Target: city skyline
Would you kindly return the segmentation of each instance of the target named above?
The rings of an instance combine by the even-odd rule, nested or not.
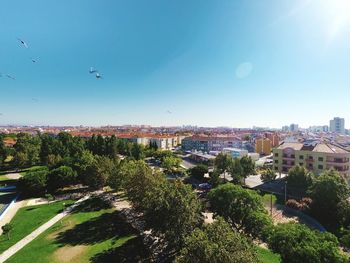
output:
[[[212,127],[220,126],[239,127],[266,126],[277,128],[294,123],[302,127],[313,125],[329,125],[329,120],[336,116],[347,118],[350,114],[347,102],[350,92],[347,86],[350,80],[347,70],[350,65],[349,49],[350,33],[348,17],[350,6],[345,0],[297,1],[291,3],[269,0],[262,3],[254,1],[179,1],[173,2],[155,1],[139,1],[136,5],[127,1],[76,1],[67,7],[67,1],[39,1],[25,2],[18,8],[19,1],[5,2],[0,12],[1,36],[0,57],[0,92],[0,125],[12,124],[31,125],[84,125],[91,126],[133,124],[148,124],[156,126],[194,125]],[[98,80],[89,71],[90,67],[98,68],[103,78]],[[28,48],[22,45],[17,38],[25,40]],[[6,78],[6,74],[16,79]]]

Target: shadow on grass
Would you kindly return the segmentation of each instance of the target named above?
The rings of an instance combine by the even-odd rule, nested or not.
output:
[[[108,209],[112,208],[112,207],[111,203],[98,197],[93,197],[83,202],[73,210],[74,213],[83,212],[90,212],[99,211],[103,209]]]
[[[151,262],[150,258],[150,254],[148,250],[144,245],[141,237],[135,237],[125,242],[122,246],[106,250],[94,256],[90,260],[90,262],[95,263],[113,263],[117,262],[120,263],[129,263],[147,262],[145,263]]]
[[[73,228],[59,234],[57,238],[57,242],[63,245],[69,245],[73,246],[78,245],[90,245],[94,244],[99,243],[112,238],[116,239],[120,237],[133,235],[137,235],[137,231],[124,221],[119,215],[117,211],[112,213],[107,213],[95,218],[77,225]]]

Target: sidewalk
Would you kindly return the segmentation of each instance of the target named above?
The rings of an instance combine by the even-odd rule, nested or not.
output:
[[[42,233],[55,224],[68,214],[76,207],[82,202],[90,198],[90,194],[80,199],[75,203],[71,206],[67,208],[62,212],[58,214],[47,222],[38,228],[8,249],[1,254],[0,257],[0,263],[4,262],[37,237]]]

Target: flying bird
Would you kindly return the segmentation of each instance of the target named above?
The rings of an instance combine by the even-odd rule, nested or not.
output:
[[[17,38],[19,42],[20,40],[20,42],[25,48],[29,48],[28,47],[27,43],[23,40],[19,38]]]
[[[98,73],[98,71],[92,67],[91,67],[89,71],[90,74],[97,73]]]
[[[169,114],[171,114],[173,113],[169,110],[167,110],[168,115]]]
[[[14,77],[10,75],[6,74],[6,77],[13,80],[16,80],[15,77]]]
[[[99,72],[96,72],[96,75],[95,75],[97,79],[101,79],[102,77]]]
[[[35,102],[38,102],[38,100],[39,99],[35,98],[30,99]]]
[[[36,59],[32,58],[30,58],[33,63],[36,63],[38,61]]]

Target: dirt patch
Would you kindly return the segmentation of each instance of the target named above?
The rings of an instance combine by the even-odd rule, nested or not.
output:
[[[60,233],[73,228],[76,225],[75,222],[74,222],[70,220],[63,222],[63,226],[56,231],[55,231],[51,233],[45,237],[48,240],[53,240],[57,238]]]
[[[88,247],[83,245],[80,245],[76,246],[67,246],[60,248],[54,252],[53,257],[58,261],[56,262],[64,263],[77,262],[81,261],[79,259],[80,257],[84,252],[87,248]]]

